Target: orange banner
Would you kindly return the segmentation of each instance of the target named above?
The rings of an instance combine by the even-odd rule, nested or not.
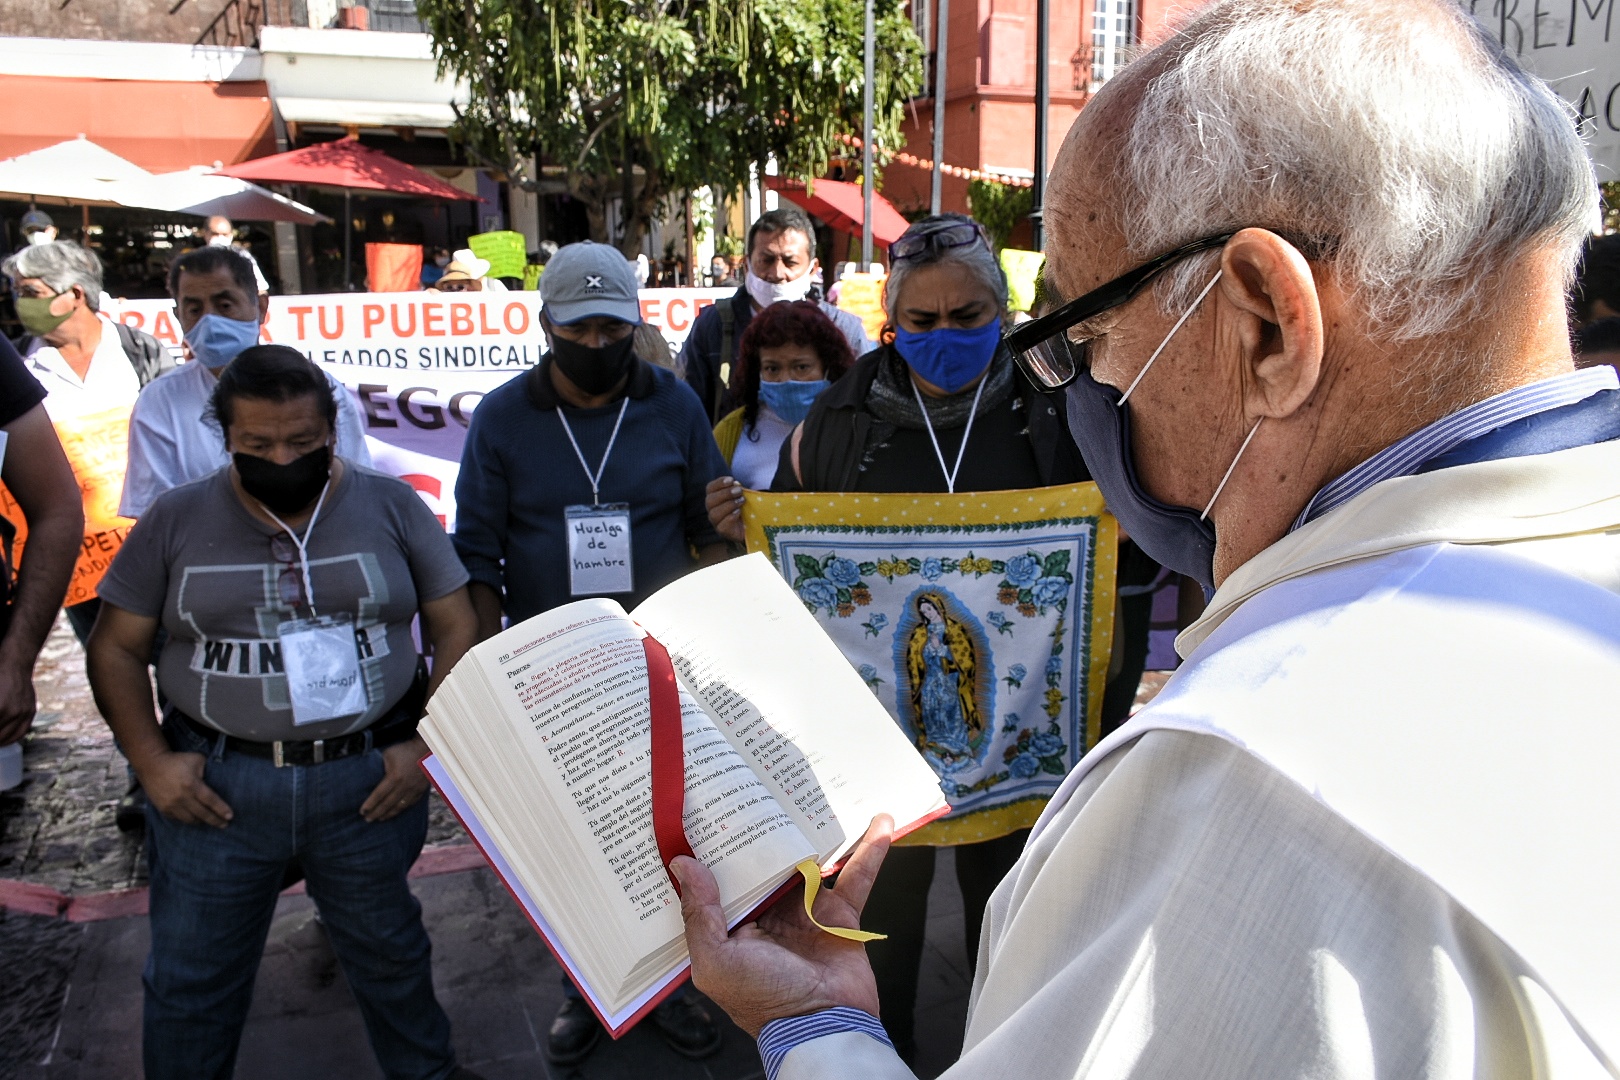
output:
[[[85,530],[82,548],[64,603],[70,605],[94,598],[95,590],[134,521],[117,515],[124,479],[130,409],[123,407],[55,423],[56,430],[79,484],[84,504]],[[23,563],[27,529],[23,514],[9,491],[0,485],[0,512],[17,526],[16,561]]]

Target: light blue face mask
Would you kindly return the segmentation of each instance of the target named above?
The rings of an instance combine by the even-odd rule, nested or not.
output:
[[[185,336],[194,358],[211,369],[217,370],[227,365],[241,352],[259,342],[261,324],[256,320],[237,320],[210,313],[203,315]]]
[[[805,381],[760,382],[760,400],[782,419],[796,425],[805,419],[814,401],[830,384],[828,379]]]

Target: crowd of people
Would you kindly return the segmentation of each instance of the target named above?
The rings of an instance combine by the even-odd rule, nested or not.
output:
[[[142,1041],[148,1076],[230,1076],[277,895],[291,875],[305,878],[388,1077],[463,1078],[431,980],[430,943],[406,877],[427,835],[422,707],[463,652],[509,625],[582,597],[611,596],[629,607],[679,576],[742,553],[745,492],[955,493],[1024,490],[1096,480],[1121,526],[1118,633],[1103,702],[1104,745],[1073,770],[1037,825],[957,843],[952,854],[976,991],[958,1076],[1081,1075],[1102,1060],[1155,1075],[1362,1075],[1440,1075],[1438,1045],[1476,1076],[1612,1066],[1606,990],[1579,975],[1577,941],[1615,961],[1614,938],[1567,898],[1611,887],[1517,829],[1489,871],[1457,870],[1494,798],[1549,829],[1612,796],[1561,781],[1556,764],[1615,744],[1582,678],[1620,671],[1620,603],[1613,595],[1620,347],[1620,237],[1583,239],[1594,206],[1591,170],[1566,114],[1453,4],[1419,5],[1430,48],[1416,48],[1398,19],[1364,19],[1356,1],[1224,0],[1109,84],[1072,128],[1052,177],[1045,300],[1018,326],[987,230],[962,214],[923,216],[889,247],[880,338],[819,294],[812,221],[792,207],[765,213],[748,230],[738,291],[701,312],[677,359],[641,315],[636,268],[611,246],[580,242],[553,252],[539,280],[544,357],[481,400],[466,435],[450,536],[407,485],[372,469],[354,397],[295,349],[259,343],[267,290],[225,224],[169,268],[187,362],[104,315],[96,255],[52,235],[4,261],[27,337],[0,350],[0,473],[30,529],[23,565],[0,574],[0,745],[22,739],[34,714],[30,674],[73,571],[83,513],[52,422],[132,405],[122,513],[136,521],[93,599],[68,607],[99,707],[133,770],[122,820],[147,832],[152,932]],[[758,1040],[770,1077],[908,1077],[935,847],[891,847],[881,819],[816,909],[819,918],[884,934],[865,948],[812,932],[792,904],[728,935],[712,878],[694,860],[676,859],[696,984]],[[1124,732],[1146,660],[1150,589],[1168,573],[1202,586],[1209,608],[1182,639],[1190,668]],[[1249,97],[1256,45],[1295,76],[1267,106],[1294,117],[1298,176],[1278,178]],[[716,1016],[684,989],[653,1009],[650,1021],[676,1052],[702,1059],[722,1041]],[[1563,731],[1516,739],[1515,647],[1540,657]],[[568,978],[546,1049],[563,1066],[586,1059],[603,1029]],[[1428,212],[1459,235],[1447,262],[1404,243],[1406,178],[1438,195]],[[1461,106],[1423,87],[1444,84],[1500,109],[1505,134],[1439,155]],[[460,250],[424,269],[424,286],[444,292],[492,288],[487,262]],[[624,538],[613,569],[581,571],[570,546],[582,521]],[[1515,888],[1575,928],[1561,939],[1522,935]],[[328,693],[289,689],[292,657],[331,675]],[[1210,116],[1222,153],[1190,151],[1191,113]],[[1393,163],[1383,185],[1361,181],[1348,160]],[[1444,170],[1462,160],[1494,184],[1451,185]],[[1405,755],[1399,783],[1367,739]],[[1571,317],[1564,323],[1565,273],[1580,264]],[[1419,98],[1430,103],[1420,123],[1389,120]],[[1333,59],[1353,55],[1379,74],[1368,81]]]

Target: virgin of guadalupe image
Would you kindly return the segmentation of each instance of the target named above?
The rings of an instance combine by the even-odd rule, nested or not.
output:
[[[975,698],[977,664],[973,639],[960,620],[948,614],[949,608],[942,594],[925,591],[914,600],[918,622],[908,636],[905,652],[905,666],[908,677],[913,714],[917,719],[916,743],[921,752],[930,753],[948,765],[974,760],[973,744],[979,742],[985,729]]]

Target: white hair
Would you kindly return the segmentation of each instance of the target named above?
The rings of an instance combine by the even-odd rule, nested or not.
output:
[[[1413,341],[1459,326],[1479,314],[1504,263],[1536,247],[1558,253],[1569,276],[1598,205],[1594,174],[1568,109],[1541,80],[1523,71],[1458,3],[1436,0],[1419,6],[1380,0],[1219,0],[1144,62],[1155,65],[1119,152],[1118,175],[1127,188],[1125,232],[1136,255],[1147,258],[1199,237],[1250,227],[1270,228],[1332,267],[1387,341]],[[1163,278],[1157,295],[1167,312],[1185,309],[1213,272],[1219,252],[1187,261]]]
[[[14,283],[24,279],[39,279],[58,294],[76,285],[83,290],[90,311],[98,311],[103,287],[102,265],[95,253],[74,242],[57,240],[47,244],[24,247],[0,264],[0,270]]]

